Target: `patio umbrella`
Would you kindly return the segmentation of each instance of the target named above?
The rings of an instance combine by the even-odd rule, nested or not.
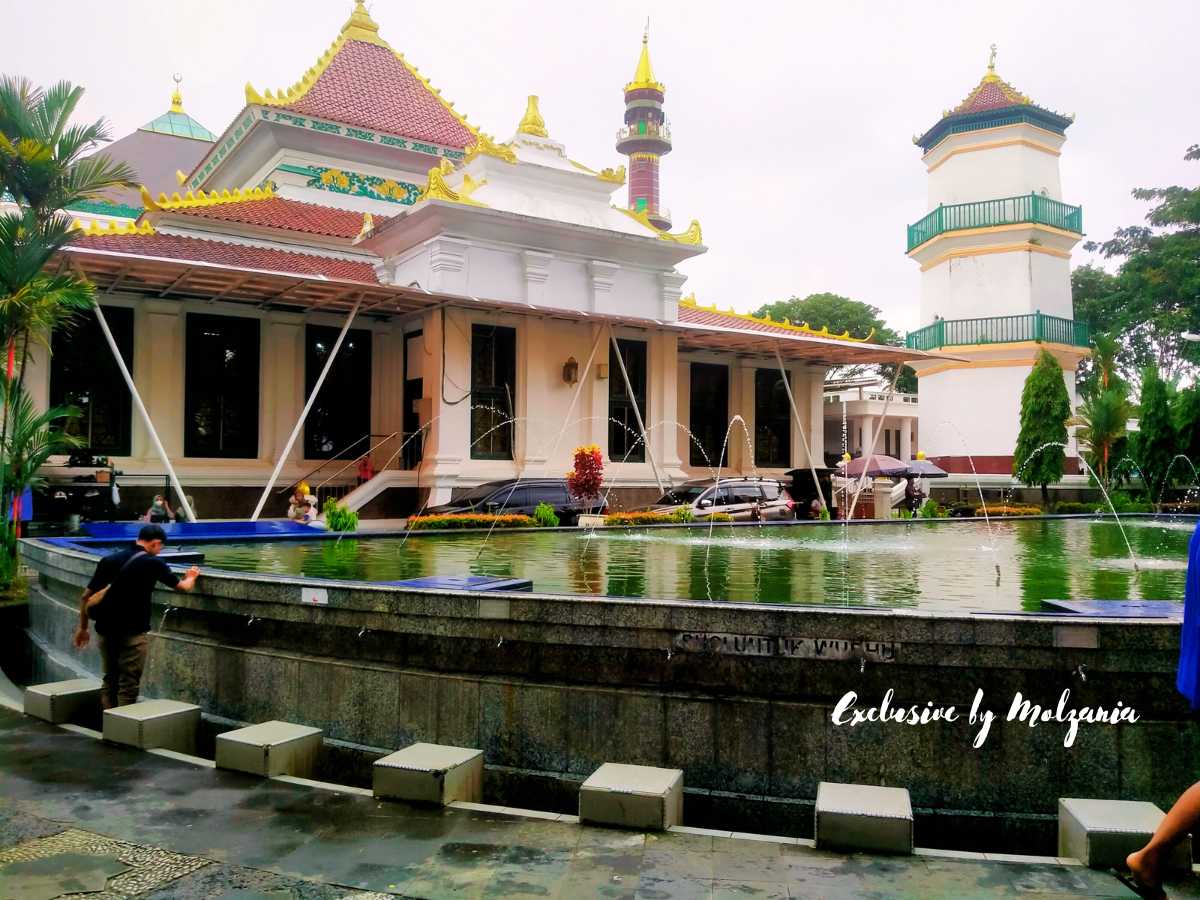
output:
[[[904,475],[908,469],[908,464],[894,457],[878,454],[874,454],[867,457],[856,458],[840,466],[842,476],[857,477],[862,476],[864,469],[869,477],[887,477]]]
[[[947,472],[926,459],[923,452],[918,452],[917,457],[911,461],[904,475],[925,478],[943,478],[949,476]]]

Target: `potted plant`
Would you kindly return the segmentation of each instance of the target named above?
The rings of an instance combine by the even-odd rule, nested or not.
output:
[[[602,490],[603,480],[603,453],[597,445],[587,445],[575,448],[573,469],[567,473],[567,485],[570,495],[588,509],[594,508]],[[604,516],[584,512],[578,516],[577,525],[581,527],[596,527],[604,524]]]

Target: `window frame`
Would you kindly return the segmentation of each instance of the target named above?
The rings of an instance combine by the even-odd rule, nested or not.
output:
[[[754,463],[756,467],[790,469],[792,457],[792,419],[790,405],[786,400],[786,392],[783,387],[784,377],[778,369],[756,368],[755,372],[754,395]],[[782,412],[770,412],[777,404],[771,404],[771,397],[777,392],[783,392]],[[791,373],[787,372],[788,390],[791,386]],[[761,397],[764,387],[768,393],[766,398]],[[768,378],[772,379],[769,386],[764,385]],[[768,415],[761,414],[764,408],[768,411]]]
[[[635,401],[643,422],[648,420],[650,413],[648,404],[649,372],[649,345],[647,341],[627,338],[616,338],[616,347],[609,341],[608,453],[609,462],[644,463],[647,458],[646,440],[642,440],[634,408]],[[629,398],[617,357],[619,351],[635,395]],[[612,420],[620,417],[623,427]]]
[[[688,438],[688,464],[694,467],[716,468],[728,464],[728,459],[720,460],[722,447],[726,446],[725,435],[729,425],[730,385],[731,380],[729,365],[699,361],[690,361],[689,366],[689,395],[688,428],[697,439]],[[697,419],[696,378],[706,371],[711,375],[717,370],[723,371],[725,404],[723,417],[714,421],[711,427],[699,425]],[[705,459],[702,450],[711,452],[709,459]],[[713,446],[705,446],[705,442],[711,437]],[[701,406],[701,413],[713,411]]]
[[[313,460],[354,459],[369,446],[369,437],[374,423],[372,397],[374,376],[373,344],[374,332],[370,329],[351,328],[347,332],[337,357],[311,409],[303,430],[303,458]],[[324,364],[314,349],[314,333],[323,332],[331,339],[331,350],[341,327],[306,322],[303,332],[304,398],[310,396]],[[316,446],[315,420],[327,410],[326,404],[341,415],[336,437],[344,437],[333,450],[326,452]],[[339,381],[352,382],[356,373],[346,368],[357,364],[365,373],[365,391],[356,394],[352,383],[350,393],[357,409],[350,409],[351,403],[342,396],[333,400],[335,388]],[[360,357],[346,356],[347,345],[360,340],[365,348]],[[368,440],[347,449],[347,445],[365,435]],[[352,436],[341,435],[343,430]]]
[[[133,411],[132,396],[108,345],[98,321],[94,316],[82,316],[68,327],[55,329],[51,336],[48,394],[50,406],[75,405],[86,414],[80,418],[65,420],[63,429],[79,436],[78,426],[86,421],[87,445],[74,452],[102,456],[129,457],[132,453]],[[136,311],[130,307],[105,305],[102,309],[126,367],[133,374],[137,332]],[[94,396],[115,399],[117,425],[111,429],[116,438],[109,446],[97,446],[91,441],[95,431]],[[91,374],[79,377],[70,369],[77,365]],[[86,403],[76,402],[76,397],[87,395]]]
[[[515,457],[515,423],[510,421],[505,425],[495,419],[507,407],[507,419],[514,418],[517,399],[517,329],[511,326],[477,322],[471,325],[470,372],[471,385],[470,404],[469,455],[471,459],[512,461]],[[481,352],[479,341],[490,341],[490,383],[485,385],[475,368]],[[500,347],[501,339],[505,342],[511,341],[511,351]],[[506,374],[510,377],[510,382],[502,381]],[[474,437],[481,427],[480,438]],[[502,367],[509,371],[497,372]],[[486,435],[486,444],[480,439]]]

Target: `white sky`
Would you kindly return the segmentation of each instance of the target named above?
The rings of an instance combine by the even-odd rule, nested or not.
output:
[[[622,87],[633,75],[645,16],[651,15],[651,57],[666,94],[675,150],[662,163],[663,200],[680,231],[698,217],[710,252],[681,266],[701,302],[744,310],[793,295],[827,290],[875,304],[900,331],[920,326],[918,267],[904,256],[906,225],[925,214],[926,176],[912,139],[963,98],[984,74],[989,43],[999,44],[998,73],[1037,103],[1076,116],[1061,160],[1065,202],[1082,205],[1089,237],[1107,238],[1116,226],[1139,223],[1146,207],[1128,195],[1131,187],[1197,183],[1200,166],[1181,160],[1187,145],[1200,141],[1200,95],[1195,78],[1195,35],[1200,32],[1200,2],[1167,2],[824,2],[733,4],[726,2],[496,2],[418,3],[402,0],[367,3],[383,34],[478,126],[504,140],[513,134],[528,93],[538,93],[550,133],[573,157],[596,168],[625,162],[612,147],[623,113]],[[353,6],[350,0],[110,0],[104,3],[0,0],[0,70],[45,83],[64,78],[87,87],[82,116],[108,116],[119,137],[168,109],[172,72],[182,72],[186,111],[218,134],[242,107],[247,80],[261,91],[293,84],[330,44]]]

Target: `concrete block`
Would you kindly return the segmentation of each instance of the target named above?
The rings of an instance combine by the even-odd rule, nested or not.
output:
[[[815,838],[817,846],[852,851],[909,854],[913,852],[913,815],[908,789],[868,785],[819,782],[815,810]]]
[[[300,777],[311,777],[322,742],[322,731],[316,728],[274,720],[220,734],[216,738],[215,762],[218,767],[264,776],[286,775]]]
[[[1151,802],[1095,799],[1060,798],[1058,816],[1058,855],[1077,859],[1089,867],[1103,869],[1114,867],[1123,868],[1126,856],[1145,845],[1165,815],[1161,809]],[[1187,872],[1191,870],[1191,836],[1187,835],[1173,850],[1168,860],[1169,869]]]
[[[108,741],[146,749],[161,748],[189,754],[195,754],[196,735],[201,715],[200,706],[173,700],[150,700],[106,710],[103,716],[103,738]]]
[[[629,828],[662,830],[682,823],[683,770],[611,763],[604,763],[582,785],[579,795],[579,817],[581,821]]]
[[[375,761],[373,768],[374,795],[378,797],[437,804],[443,806],[455,801],[480,802],[482,798],[483,754],[481,750],[425,743],[417,743]]]
[[[101,683],[94,679],[73,679],[28,686],[24,693],[24,714],[55,724],[59,724],[80,718],[100,708]]]

